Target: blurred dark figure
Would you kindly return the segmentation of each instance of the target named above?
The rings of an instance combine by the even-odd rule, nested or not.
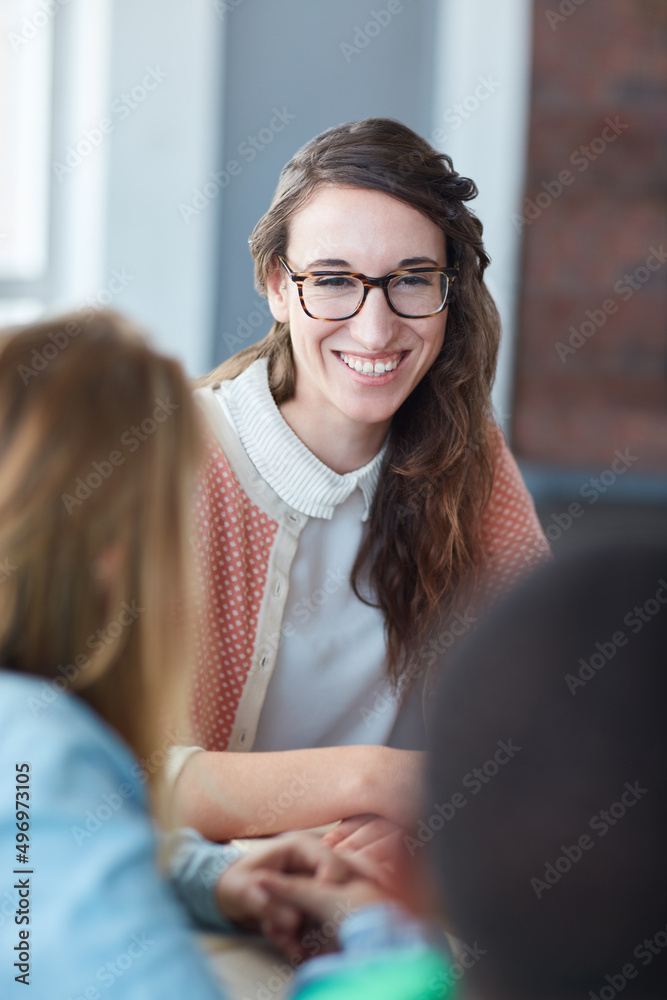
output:
[[[574,997],[589,1000],[659,1000],[667,996],[667,794],[666,656],[667,642],[667,543],[617,544],[568,559],[539,571],[492,614],[443,674],[433,719],[436,735],[429,778],[432,839],[428,848],[451,925],[462,940],[475,943],[460,982],[460,996],[477,1000],[563,1000]]]

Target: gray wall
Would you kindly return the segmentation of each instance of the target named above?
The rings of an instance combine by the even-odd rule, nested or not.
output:
[[[224,22],[226,35],[224,130],[219,169],[235,160],[234,172],[218,176],[223,189],[216,194],[214,180],[208,190],[220,204],[218,271],[218,318],[212,365],[265,335],[271,323],[267,305],[253,289],[253,270],[247,240],[256,222],[267,209],[281,169],[301,145],[326,128],[345,121],[374,116],[396,117],[427,137],[431,133],[435,45],[434,29],[437,0],[284,0],[278,3],[265,0],[218,0],[217,9]],[[275,117],[274,108],[293,116],[285,124]],[[263,148],[253,150],[247,138],[261,136],[257,141]]]
[[[190,374],[199,374],[209,367],[215,319],[217,264],[215,253],[219,227],[218,206],[185,219],[183,210],[192,200],[193,192],[216,166],[220,142],[219,127],[224,84],[224,25],[209,0],[113,0],[113,10],[108,102],[116,127],[108,144],[106,272],[123,268],[133,277],[117,305],[154,332],[162,349],[181,358]],[[113,115],[124,94],[141,94],[142,81],[148,69],[158,70],[165,77],[132,108]]]

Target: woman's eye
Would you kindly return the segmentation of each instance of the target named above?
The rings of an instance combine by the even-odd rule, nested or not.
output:
[[[400,277],[396,279],[396,286],[402,288],[412,288],[428,286],[433,282],[433,275],[423,274],[408,274]]]
[[[336,290],[346,289],[352,287],[354,283],[350,277],[343,275],[331,275],[327,276],[320,276],[314,279],[315,287]]]

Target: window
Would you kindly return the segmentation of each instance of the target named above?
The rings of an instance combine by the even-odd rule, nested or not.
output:
[[[5,52],[0,67],[0,323],[19,322],[33,318],[41,311],[49,265],[49,168],[53,47],[53,16],[38,2],[15,2],[0,0],[0,40]]]

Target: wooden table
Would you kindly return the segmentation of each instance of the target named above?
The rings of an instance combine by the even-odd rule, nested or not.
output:
[[[221,934],[206,934],[200,936],[216,977],[221,984],[230,1000],[282,1000],[288,992],[295,972],[285,957],[260,935],[245,935],[232,938]]]

